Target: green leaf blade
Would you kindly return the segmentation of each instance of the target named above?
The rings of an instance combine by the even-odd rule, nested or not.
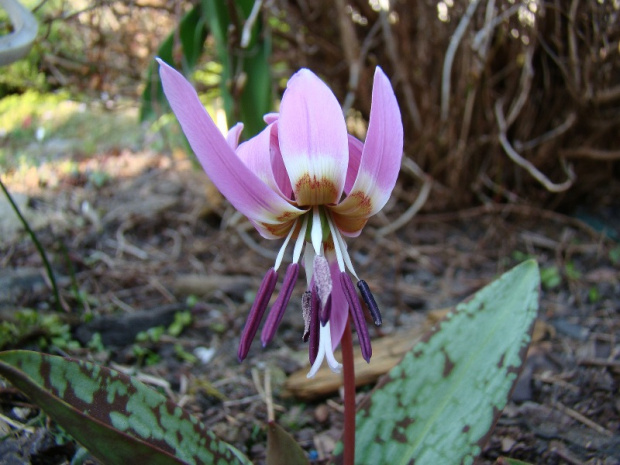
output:
[[[124,374],[91,363],[26,351],[0,352],[0,374],[22,391],[79,442],[106,464],[122,464],[136,462],[160,465],[177,464],[207,464],[220,462],[242,464],[250,463],[238,450],[218,439],[196,419],[158,393]]]
[[[415,346],[381,382],[357,415],[357,434],[356,463],[397,464],[415,463],[420,464],[455,463],[472,463],[505,405],[516,380],[530,340],[531,329],[537,313],[540,277],[537,264],[532,259],[513,269],[480,291],[469,301],[461,304],[423,341]]]
[[[303,450],[291,435],[279,426],[275,421],[270,421],[267,425],[268,441],[266,457],[266,465],[309,465],[309,461]]]

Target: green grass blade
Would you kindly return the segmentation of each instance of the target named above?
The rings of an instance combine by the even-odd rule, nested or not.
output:
[[[211,464],[215,463],[250,464],[249,460],[233,447],[218,439],[199,421],[155,391],[136,380],[118,372],[91,363],[26,351],[0,352],[0,373],[25,394],[97,458],[107,465],[135,463],[145,463],[157,465],[182,464]]]
[[[43,262],[46,273],[50,281],[53,291],[56,309],[59,311],[63,311],[62,303],[57,282],[55,278],[55,274],[50,263],[46,253],[36,234],[32,229],[8,190],[0,178],[0,186],[11,206],[33,242]]]
[[[425,340],[416,345],[380,382],[376,389],[359,410],[357,416],[357,432],[356,463],[388,464],[392,465],[413,463],[425,465],[471,463],[479,453],[506,403],[517,378],[530,341],[531,329],[537,313],[540,281],[540,275],[536,261],[529,260],[509,271],[456,308]],[[343,458],[340,445],[335,454],[337,463]]]

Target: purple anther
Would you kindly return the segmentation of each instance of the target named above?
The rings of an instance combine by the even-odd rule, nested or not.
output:
[[[287,306],[290,300],[299,272],[299,264],[295,263],[291,263],[287,268],[281,290],[268,315],[261,334],[261,341],[264,348],[273,338],[280,324]]]
[[[249,351],[252,342],[255,336],[265,311],[268,305],[278,279],[278,274],[272,267],[265,275],[260,286],[253,304],[251,308],[244,328],[240,339],[240,343],[238,351],[238,358],[240,362],[245,359]]]
[[[319,314],[319,310],[320,306],[318,294],[315,286],[311,293],[310,325],[309,332],[309,360],[311,365],[313,365],[318,354],[320,341]]]
[[[324,306],[322,306],[319,313],[320,317],[319,319],[322,326],[326,326],[325,325],[329,320],[331,316],[332,301],[331,294],[327,299],[327,300]]]
[[[306,290],[302,296],[302,314],[304,321],[304,332],[302,338],[303,342],[307,342],[310,334],[311,312],[312,301],[311,303],[312,296],[312,292]]]
[[[357,283],[358,290],[359,289],[363,299],[367,306],[373,319],[375,326],[381,326],[382,322],[382,318],[377,304],[371,292],[367,283],[363,280],[359,280]]]
[[[341,272],[340,276],[341,282],[350,310],[356,330],[363,358],[369,363],[372,353],[370,338],[359,300],[351,279],[349,275],[345,272]]]

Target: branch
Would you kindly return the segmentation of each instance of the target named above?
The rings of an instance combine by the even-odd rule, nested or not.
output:
[[[346,4],[344,0],[335,0],[338,17],[338,25],[345,56],[349,69],[349,74],[348,91],[343,106],[343,111],[345,115],[354,102],[356,92],[359,82],[362,64],[362,60],[360,54],[360,46],[352,23],[346,11]]]
[[[574,181],[575,176],[571,169],[562,164],[562,166],[567,175],[568,179],[560,184],[553,183],[540,171],[530,162],[517,153],[508,140],[506,133],[507,129],[506,121],[503,113],[501,100],[498,100],[495,105],[495,113],[499,129],[498,139],[504,150],[511,160],[524,169],[550,192],[556,193],[565,191],[571,187]]]
[[[571,112],[563,123],[551,130],[535,138],[525,142],[515,141],[515,148],[520,151],[525,151],[533,148],[556,137],[557,137],[569,130],[577,120],[576,112]]]
[[[448,118],[450,95],[450,89],[451,85],[450,80],[453,61],[458,47],[463,37],[471,19],[480,1],[481,0],[472,0],[457,27],[451,39],[447,49],[443,67],[442,78],[441,103],[441,121],[446,122]]]
[[[402,85],[407,109],[413,121],[415,129],[419,131],[422,127],[421,117],[416,103],[412,87],[408,80],[406,79],[407,73],[403,72],[402,59],[398,54],[398,49],[388,19],[388,11],[382,8],[379,15],[379,20],[381,24],[384,39],[390,60]]]
[[[568,158],[586,158],[594,160],[605,161],[609,161],[620,160],[620,150],[612,150],[608,151],[586,147],[582,147],[580,148],[564,150],[560,152],[561,156]]]
[[[413,204],[397,219],[388,225],[383,227],[376,231],[375,237],[381,237],[391,233],[397,230],[408,223],[413,218],[426,202],[430,193],[433,183],[433,181],[431,177],[423,172],[421,168],[414,162],[408,158],[404,157],[402,163],[403,167],[408,169],[415,176],[423,180],[424,183],[418,196]]]
[[[521,90],[516,100],[512,104],[506,120],[506,126],[509,127],[517,118],[523,107],[527,101],[531,87],[532,80],[534,75],[532,64],[534,49],[533,45],[526,50],[525,59],[520,81],[520,86]]]

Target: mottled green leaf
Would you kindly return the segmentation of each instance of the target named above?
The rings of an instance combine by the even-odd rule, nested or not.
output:
[[[26,351],[0,352],[0,373],[24,393],[96,457],[108,465],[138,463],[161,465],[176,464],[250,464],[249,460],[233,447],[217,438],[199,421],[155,391],[136,380],[116,371],[87,362]]]
[[[537,313],[540,277],[536,262],[529,259],[481,290],[466,302],[459,304],[434,331],[412,349],[379,383],[376,389],[361,407],[357,415],[356,463],[367,464],[471,464],[480,451],[503,408],[515,383],[530,340],[531,329]],[[342,460],[342,444],[335,451],[336,462]]]
[[[268,439],[266,459],[267,465],[308,465],[309,463],[305,453],[298,444],[293,437],[273,421],[267,423],[268,433]]]
[[[157,55],[165,62],[175,67],[180,67],[185,75],[190,73],[195,67],[203,52],[205,40],[208,32],[201,5],[197,3],[181,20],[177,29],[173,30],[160,46]],[[154,59],[149,67],[146,84],[142,97],[142,104],[140,112],[140,120],[144,121],[154,118],[164,110],[169,108],[163,92],[156,63]]]

